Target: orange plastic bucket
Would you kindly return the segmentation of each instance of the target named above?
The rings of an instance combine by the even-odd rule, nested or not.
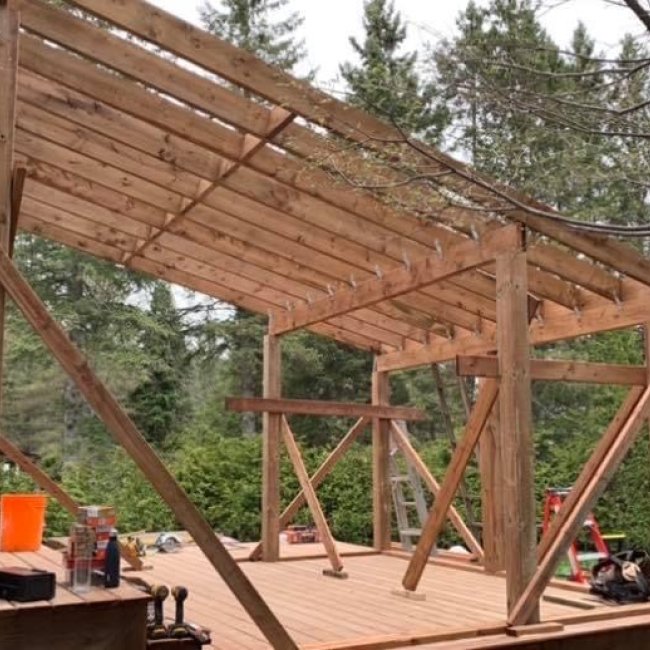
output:
[[[36,494],[5,494],[0,497],[0,551],[16,552],[27,551],[37,551],[41,545],[42,541],[47,501],[47,496]]]

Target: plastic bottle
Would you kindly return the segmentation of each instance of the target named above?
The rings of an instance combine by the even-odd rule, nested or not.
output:
[[[106,549],[104,573],[104,586],[107,588],[115,588],[120,586],[120,549],[117,535],[117,531],[113,529],[110,534],[109,540]]]

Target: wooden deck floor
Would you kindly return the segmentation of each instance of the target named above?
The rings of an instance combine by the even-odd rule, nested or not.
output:
[[[320,571],[328,566],[326,559],[303,559],[272,564],[244,562],[240,565],[300,646],[339,641],[349,641],[386,634],[412,634],[503,622],[505,618],[505,586],[503,578],[447,566],[429,565],[424,574],[420,589],[427,596],[425,601],[407,600],[390,593],[399,586],[406,564],[403,558],[372,554],[346,557],[344,563],[350,578],[342,580],[325,577]],[[187,619],[212,629],[214,648],[224,650],[269,648],[262,636],[196,547],[187,545],[177,554],[151,556],[146,562],[154,567],[147,571],[132,574],[148,582],[161,582],[171,586],[181,583],[189,589],[190,596],[186,606]],[[542,602],[542,614],[545,619],[584,612],[588,608],[601,606],[586,594],[550,587],[545,594],[560,602]],[[320,550],[310,545],[291,547],[290,554],[312,554]],[[359,553],[362,546],[346,550]],[[167,616],[173,615],[172,607],[168,607]]]

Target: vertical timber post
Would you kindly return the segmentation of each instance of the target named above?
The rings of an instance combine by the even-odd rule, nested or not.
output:
[[[504,536],[504,561],[506,572],[507,606],[509,615],[536,571],[536,513],[534,483],[534,450],[532,424],[527,263],[522,230],[522,247],[498,257],[496,263],[497,344],[501,382],[499,396],[500,412],[499,445],[501,455],[502,497]],[[527,623],[539,623],[539,603],[537,603]]]
[[[374,418],[372,432],[373,504],[373,547],[378,551],[390,549],[391,539],[391,491],[389,465],[390,443],[390,420]],[[372,405],[388,405],[390,401],[389,375],[385,372],[380,372],[375,369],[372,376]]]
[[[14,144],[16,94],[17,75],[19,18],[16,0],[0,0],[0,199],[0,245],[4,251],[9,251],[11,234],[12,196]],[[5,287],[0,287],[0,411],[2,400],[2,373],[4,353],[6,298]]]
[[[503,508],[501,460],[498,442],[499,430],[498,402],[490,416],[479,441],[479,464],[481,483],[482,546],[484,551],[484,567],[487,572],[495,573],[504,569],[503,556],[504,545],[503,524]]]
[[[263,413],[262,494],[262,560],[271,562],[279,560],[280,508],[280,452],[281,430],[281,414],[275,413]],[[281,398],[281,343],[278,337],[267,334],[264,338],[263,349],[263,397],[268,398]]]

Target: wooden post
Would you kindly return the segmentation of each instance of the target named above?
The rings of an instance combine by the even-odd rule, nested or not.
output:
[[[374,418],[372,432],[373,456],[373,546],[378,551],[390,549],[391,539],[391,492],[389,467],[390,449],[390,420]],[[379,372],[374,369],[372,377],[372,404],[377,405],[388,405],[390,400],[389,373]]]
[[[262,494],[262,561],[277,561],[279,557],[280,511],[280,451],[281,429],[281,415],[276,413],[263,413]],[[263,397],[268,398],[281,398],[281,345],[280,340],[277,336],[265,335],[263,349],[264,360],[263,377]]]
[[[185,528],[275,650],[298,650],[295,643],[216,535],[211,527],[161,460],[147,443],[132,421],[60,326],[49,314],[44,304],[18,271],[4,251],[0,250],[0,282],[27,320],[78,387],[92,408],[118,443],[122,445],[149,481],[169,506],[181,525]]]
[[[0,171],[0,246],[5,252],[14,247],[10,243],[11,234],[13,181],[13,169],[16,93],[18,56],[18,42],[19,20],[17,4],[15,0],[0,0]],[[2,400],[2,375],[4,352],[6,296],[4,288],[0,287],[0,408]]]
[[[479,467],[481,482],[482,543],[484,552],[484,568],[489,572],[496,572],[504,569],[503,554],[504,539],[503,528],[502,493],[503,489],[501,481],[501,459],[498,446],[499,428],[498,405],[492,411],[479,442]]]
[[[500,410],[499,446],[501,454],[501,465],[503,492],[504,538],[504,557],[506,573],[507,605],[509,614],[524,592],[536,570],[536,513],[534,483],[534,450],[532,426],[529,331],[526,252],[522,250],[515,250],[511,253],[499,256],[496,263],[497,343],[501,381],[499,402]],[[536,601],[526,620],[518,622],[522,624],[539,622],[539,602]]]

